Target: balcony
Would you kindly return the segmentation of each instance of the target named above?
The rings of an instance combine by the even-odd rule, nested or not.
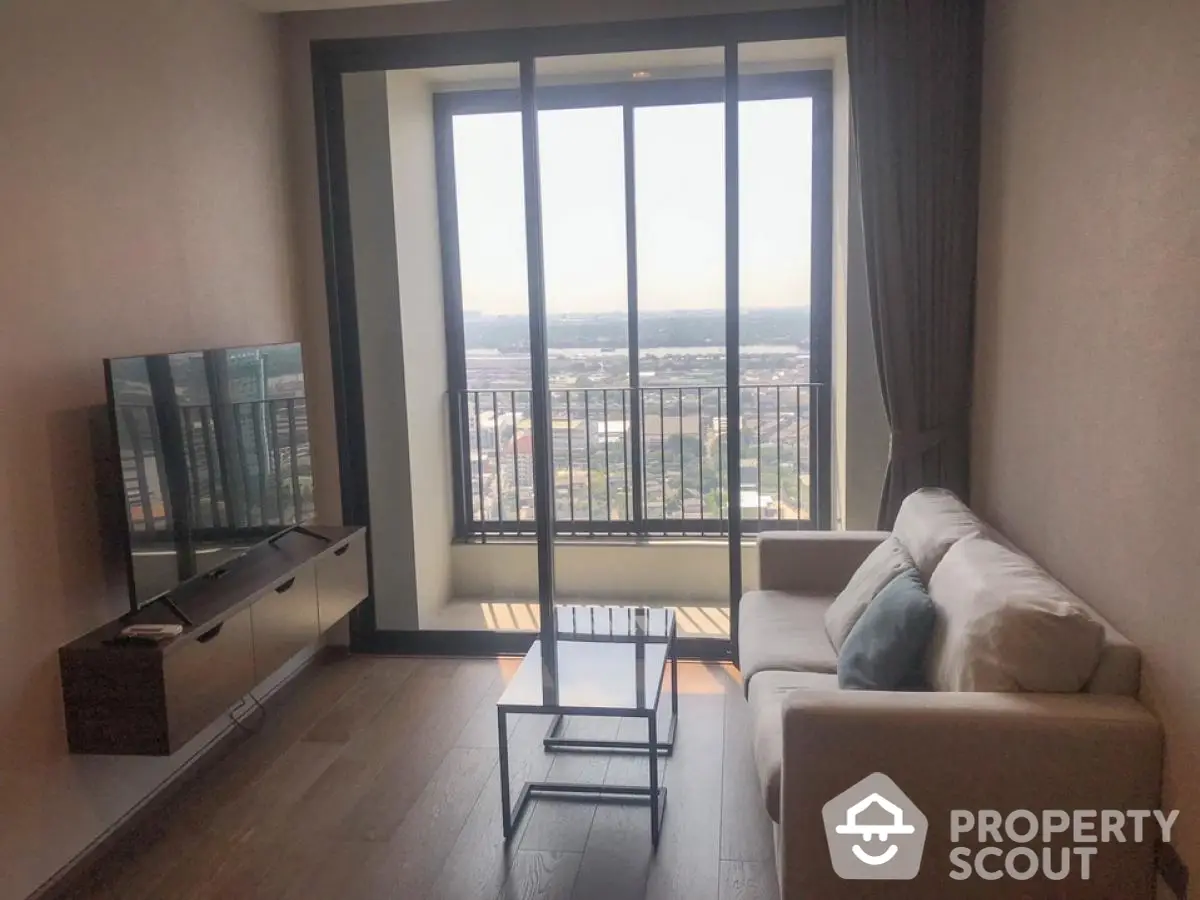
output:
[[[720,538],[729,532],[729,502],[727,389],[719,386],[664,386],[660,387],[552,389],[550,393],[555,486],[555,529],[560,538],[616,537],[635,538]],[[456,470],[457,531],[461,541],[535,535],[531,391],[507,389],[461,391],[455,401],[458,456]],[[741,483],[739,497],[743,532],[815,528],[814,488],[819,477],[810,410],[815,410],[821,384],[754,384],[740,386]]]

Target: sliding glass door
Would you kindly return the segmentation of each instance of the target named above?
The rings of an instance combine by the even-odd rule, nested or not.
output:
[[[473,599],[479,613],[418,608],[417,630],[535,632],[560,601],[677,606],[683,635],[726,642],[736,628],[736,602],[748,579],[742,563],[760,531],[829,527],[831,74],[799,40],[586,53],[576,41],[566,55],[537,54],[554,43],[514,39],[512,57],[458,66],[426,65],[437,53],[416,54],[423,67],[387,70],[384,102],[390,136],[410,467],[419,445],[439,423],[413,416],[422,390],[441,391],[451,549],[442,607]],[[414,267],[405,245],[422,241],[402,220],[415,208],[401,192],[421,158],[412,139],[428,133],[436,199],[444,379],[409,371],[413,355],[433,359],[419,341],[426,321],[409,323],[409,308],[427,285],[404,289]],[[413,469],[408,480],[413,534],[422,503],[440,501]],[[375,615],[373,627],[412,630],[411,620]],[[429,120],[424,130],[409,118],[422,110]],[[358,127],[342,110],[342,128]]]

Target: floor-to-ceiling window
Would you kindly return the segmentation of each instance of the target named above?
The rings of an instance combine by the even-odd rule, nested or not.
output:
[[[715,43],[686,45],[666,28],[630,26],[632,52],[608,35],[603,53],[584,53],[586,28],[559,48],[552,33],[481,39],[410,40],[345,50],[356,81],[355,108],[334,109],[322,122],[352,137],[348,162],[336,140],[327,146],[329,255],[353,262],[334,272],[330,296],[348,296],[403,339],[389,359],[383,330],[365,335],[334,368],[360,374],[371,409],[394,408],[405,416],[401,429],[376,415],[367,459],[356,459],[353,441],[343,442],[343,505],[361,494],[358,467],[372,472],[370,522],[387,549],[374,555],[375,575],[387,568],[416,601],[388,592],[393,615],[372,614],[375,629],[533,630],[556,600],[622,601],[679,606],[683,634],[724,639],[734,627],[736,597],[754,582],[753,538],[761,530],[829,527],[832,80],[828,58],[784,43],[730,43],[734,29],[713,25]],[[376,229],[378,187],[394,192],[395,241]],[[482,618],[437,615],[452,600],[492,600]],[[375,166],[377,179],[339,171],[354,161]],[[345,203],[372,208],[344,222],[336,214]],[[383,110],[386,134],[375,134],[370,109]],[[750,24],[744,34],[771,35],[778,29]],[[397,386],[402,389],[402,409],[389,398]],[[353,384],[339,406],[355,402]]]
[[[813,292],[814,196],[814,145],[829,141],[829,123],[814,115],[814,104],[827,101],[829,80],[825,72],[745,73],[739,78],[740,220],[739,376],[741,449],[738,497],[730,494],[726,449],[728,429],[726,245],[723,54],[719,49],[539,60],[538,130],[557,535],[565,537],[722,535],[728,530],[729,504],[737,502],[748,533],[770,528],[811,528],[823,525],[818,442],[829,438],[813,357],[829,351],[828,319],[812,312],[829,301]],[[455,165],[454,228],[444,229],[443,240],[458,241],[462,289],[448,292],[447,305],[463,322],[464,354],[450,363],[465,386],[456,399],[466,459],[460,538],[533,534],[531,380],[528,314],[522,290],[525,271],[518,96],[511,90],[478,89],[439,94],[444,119],[437,138],[454,149],[439,156]]]

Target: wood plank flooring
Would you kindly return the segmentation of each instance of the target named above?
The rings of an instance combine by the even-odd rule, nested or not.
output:
[[[349,657],[320,664],[302,675],[283,701],[272,705],[257,734],[248,737],[177,794],[163,815],[94,869],[72,900],[224,900],[228,898],[311,900],[777,900],[770,827],[760,798],[736,671],[717,664],[684,663],[680,667],[680,713],[675,754],[663,768],[668,801],[660,848],[652,852],[646,807],[539,800],[527,813],[507,850],[501,838],[495,702],[516,660]],[[523,780],[567,779],[614,783],[646,783],[645,757],[543,753],[541,745],[548,717],[509,716],[513,795]],[[643,721],[578,719],[568,721],[568,734],[601,737],[646,737]]]

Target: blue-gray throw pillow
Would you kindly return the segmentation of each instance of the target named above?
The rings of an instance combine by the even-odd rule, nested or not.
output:
[[[921,669],[926,648],[932,635],[936,617],[934,606],[917,570],[909,569],[900,573],[882,588],[852,628],[838,655],[837,670],[839,687],[846,689],[873,690],[908,689],[922,681]]]

